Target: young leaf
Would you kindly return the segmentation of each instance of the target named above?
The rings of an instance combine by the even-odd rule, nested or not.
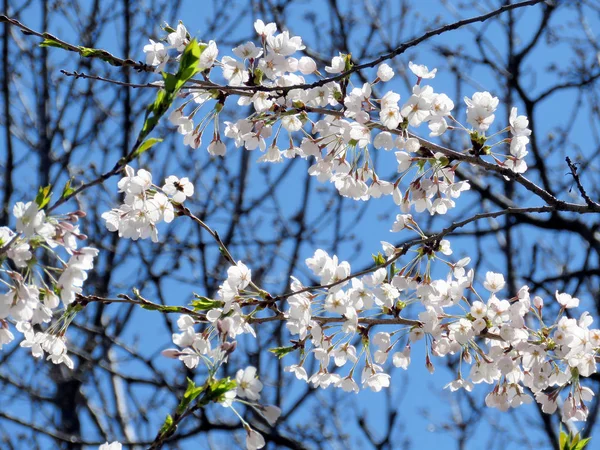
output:
[[[54,39],[49,38],[45,38],[39,45],[39,47],[54,47],[68,50],[69,49],[62,44]]]
[[[375,264],[377,266],[385,264],[386,260],[384,256],[379,252],[375,255],[374,253],[372,256],[373,259]]]
[[[565,444],[566,444],[568,440],[568,436],[561,427],[559,438],[559,449],[562,450],[565,448]]]
[[[221,301],[208,299],[208,298],[196,295],[196,300],[191,301],[191,304],[195,311],[206,311],[223,306],[224,303]]]
[[[39,188],[38,193],[35,199],[35,201],[38,206],[40,210],[44,208],[50,202],[52,193],[50,190],[51,189],[51,185],[47,185],[49,186]]]
[[[207,392],[207,402],[213,401],[218,402],[226,392],[233,390],[236,386],[236,382],[228,377],[227,378],[216,380],[209,386],[209,392]]]
[[[270,352],[274,354],[280,359],[287,355],[295,350],[295,346],[290,346],[286,347],[277,347],[269,349],[269,353]]]
[[[71,185],[73,178],[70,178],[66,183],[63,189],[61,196],[62,198],[66,198],[70,196],[75,190],[71,187]]]
[[[182,414],[195,399],[204,391],[205,387],[203,386],[196,386],[193,380],[187,377],[187,382],[188,382],[186,390],[183,397],[180,402],[177,408],[177,413]]]
[[[591,437],[589,438],[583,439],[578,442],[574,448],[574,450],[583,450],[587,445],[591,439]]]
[[[163,434],[170,430],[170,429],[173,425],[173,420],[171,416],[172,415],[167,415],[167,416],[164,422],[159,431],[159,434]]]
[[[137,148],[135,152],[134,157],[137,157],[152,147],[156,144],[162,142],[163,140],[164,139],[156,138],[150,138],[145,141]]]

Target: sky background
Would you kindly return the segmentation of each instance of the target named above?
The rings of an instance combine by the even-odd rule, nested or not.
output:
[[[410,438],[417,448],[454,448],[455,440],[441,425],[458,412],[448,397],[458,395],[442,390],[443,386],[454,379],[454,375],[433,359],[438,369],[432,377],[426,370],[424,362],[424,346],[422,341],[413,345],[411,366],[407,372],[394,370],[391,388],[378,394],[363,391],[355,397],[352,406],[365,412],[368,422],[375,427],[384,419],[386,401],[399,406],[401,417],[397,436]],[[341,246],[338,254],[341,259],[348,259],[355,270],[369,264],[371,254],[380,251],[380,240],[396,242],[399,238],[388,232],[397,210],[390,197],[371,201],[367,210],[362,210],[362,204],[353,205],[356,209],[355,222],[351,224],[361,243],[360,248]],[[462,29],[431,40],[397,59],[406,65],[409,60],[438,69],[438,74],[431,84],[437,92],[454,92],[454,80],[445,62],[434,54],[431,47],[442,42],[462,43],[466,52],[473,50],[472,35]],[[468,449],[512,448],[497,438],[494,430],[524,425],[537,419],[537,412],[532,408],[523,407],[518,416],[493,412],[475,431],[476,435]],[[153,312],[139,311],[123,338],[130,340],[141,340],[143,351],[153,357],[162,349],[173,346],[166,335],[146,331],[161,326],[162,318]],[[319,15],[322,2],[309,0],[292,7],[287,25],[292,35],[301,35],[307,46],[319,49],[319,39],[301,18],[309,13]],[[201,32],[214,15],[212,4],[199,1],[183,1],[180,15],[191,34],[202,40],[213,39]],[[538,119],[541,134],[561,123],[572,108],[574,99],[567,92],[550,97]],[[442,24],[473,15],[472,11],[463,15],[460,2],[446,1],[447,9],[442,8],[439,1],[423,0],[418,2],[413,25],[417,29],[420,21],[430,20],[430,10],[439,14]],[[559,43],[553,46],[542,44],[527,63],[536,68],[563,63],[563,49]],[[480,69],[468,74],[474,89],[463,94],[470,96],[477,90],[490,89],[494,95],[503,95],[487,70]],[[292,182],[288,182],[276,193],[285,213],[295,211],[300,201],[300,188]],[[189,285],[175,280],[164,287],[172,304],[182,304],[179,300],[195,290],[193,280],[197,274],[191,274]],[[121,56],[120,29],[108,27],[100,39],[100,47]],[[253,21],[259,16],[240,16],[230,40],[246,37],[254,39]],[[530,10],[520,17],[519,24],[523,39],[527,41],[540,17],[538,11]],[[575,121],[573,152],[588,145],[586,120]],[[530,80],[532,93],[539,92],[556,78],[543,70]],[[452,240],[455,261],[470,253],[473,244],[466,240]],[[251,197],[263,195],[264,187],[251,181],[258,178],[259,165],[253,163],[249,186]],[[498,29],[493,26],[486,31],[486,37],[494,42],[502,53],[507,45]],[[405,99],[410,95],[399,76],[379,89],[393,89]],[[72,31],[55,23],[50,32],[68,41],[72,35]],[[323,205],[316,200],[309,205],[308,215],[315,220],[322,214]],[[295,380],[285,401],[291,404],[303,391]],[[311,411],[305,408],[292,418],[300,423],[313,421]],[[39,16],[33,8],[26,24],[39,31]],[[409,23],[404,30],[388,30],[391,35],[410,37],[414,34]],[[280,271],[275,268],[273,286],[279,286],[286,269],[282,263]],[[132,265],[118,275],[124,286],[136,267]],[[158,24],[148,24],[148,37],[155,38],[161,36]],[[202,196],[211,187],[196,179],[196,196]],[[36,186],[35,174],[23,172],[21,180]],[[228,150],[227,164],[237,165],[237,151]],[[134,48],[130,56],[137,60],[144,60],[143,48]],[[465,206],[473,201],[476,195],[467,193],[460,200]],[[157,417],[165,417],[174,407],[166,403],[163,411],[157,412]],[[559,18],[567,29],[574,18],[566,15]],[[505,111],[498,111],[496,122],[504,125]],[[488,385],[479,385],[475,388],[484,395],[490,390]],[[264,231],[265,236],[269,235],[269,223],[257,223]],[[225,226],[217,222],[208,224],[223,233]],[[590,17],[594,29],[598,31],[600,23],[597,17]],[[164,368],[175,367],[179,362],[164,360]],[[394,164],[393,154],[385,154],[381,159]],[[231,53],[228,47],[220,45],[220,56]],[[303,258],[309,257],[315,249],[303,248]],[[124,368],[135,373],[139,368],[134,364]],[[359,35],[349,46],[361,46]],[[537,436],[534,428],[527,428],[534,441]],[[503,261],[498,258],[496,270],[502,271]],[[299,163],[294,170],[300,172],[307,168]],[[341,408],[347,403],[343,397],[338,395]],[[361,432],[348,430],[359,438]],[[255,160],[261,155],[256,152],[251,156]],[[480,279],[486,272],[480,268]],[[288,355],[290,365],[295,358]],[[116,179],[107,184],[114,187]],[[266,380],[265,393],[270,388]],[[204,149],[210,140],[205,138]],[[464,120],[464,106],[460,118]],[[421,133],[426,137],[427,132],[424,128]],[[242,260],[244,255],[235,255]]]

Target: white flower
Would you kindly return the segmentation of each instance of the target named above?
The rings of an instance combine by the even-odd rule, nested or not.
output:
[[[270,23],[266,24],[261,20],[259,19],[254,22],[254,26],[255,30],[259,36],[265,38],[272,35],[273,34],[277,31],[277,27],[275,23]]]
[[[284,31],[276,36],[272,34],[272,35],[267,36],[267,44],[274,53],[285,57],[290,56],[297,51],[305,49],[305,47],[302,43],[302,38],[298,36],[290,37],[288,31]]]
[[[14,340],[14,336],[10,330],[8,328],[0,327],[0,348],[1,350],[2,346],[11,342]]]
[[[391,232],[398,232],[406,228],[410,228],[410,225],[414,222],[411,214],[399,214],[396,216],[396,220],[394,223],[392,227]]]
[[[254,450],[262,448],[265,446],[265,441],[262,435],[249,427],[245,430],[247,431],[246,444],[247,450]]]
[[[236,265],[229,268],[227,272],[228,277],[226,283],[233,289],[245,289],[249,284],[251,280],[251,271],[245,264],[240,261],[238,261]]]
[[[248,72],[245,67],[244,63],[236,60],[228,56],[224,56],[221,61],[223,65],[223,74],[224,78],[228,81],[230,86],[238,86],[248,81],[249,80],[249,76]]]
[[[579,306],[579,299],[575,298],[570,295],[566,293],[560,293],[556,290],[555,295],[557,301],[562,307],[566,309],[575,308]]]
[[[226,146],[221,140],[217,139],[211,142],[208,147],[207,150],[211,155],[216,156],[224,156],[226,153]]]
[[[373,142],[373,146],[378,149],[384,148],[386,150],[392,150],[394,147],[394,140],[392,134],[385,131],[380,133],[375,137]]]
[[[391,107],[380,110],[380,120],[382,124],[388,129],[393,130],[397,128],[400,123],[404,119],[398,107]]]
[[[191,197],[194,192],[194,186],[187,177],[179,179],[178,177],[172,175],[166,178],[165,183],[162,188],[164,193],[171,196],[173,201],[177,203],[183,203],[187,197]]]
[[[410,355],[410,346],[406,346],[402,352],[398,352],[394,353],[392,357],[392,361],[394,366],[406,370],[410,364],[411,360]]]
[[[254,401],[260,399],[260,392],[263,387],[262,383],[256,377],[256,368],[252,366],[249,366],[245,369],[239,369],[236,375],[237,391],[237,395],[248,399],[249,400]]]
[[[98,449],[99,450],[122,450],[122,444],[117,441],[115,441],[111,443],[106,442],[106,443],[101,445]]]
[[[436,67],[432,70],[430,72],[426,65],[420,65],[409,62],[409,68],[418,78],[425,79],[430,79],[434,78],[437,71]]]
[[[292,132],[299,131],[302,127],[302,123],[298,116],[294,115],[287,115],[282,118],[281,121],[283,128],[290,132]]]
[[[413,93],[406,103],[402,106],[401,113],[403,117],[408,119],[411,126],[416,127],[420,126],[430,115],[430,111],[432,103],[435,97],[435,94],[432,87],[427,85],[423,86],[415,85],[412,90]]]
[[[531,130],[527,128],[529,124],[527,117],[522,115],[517,117],[517,107],[512,107],[509,119],[510,125],[510,129],[513,136],[527,136],[531,135]]]
[[[151,39],[149,39],[150,43],[143,48],[144,53],[146,53],[146,64],[153,66],[157,66],[157,71],[163,71],[166,64],[169,59],[169,56],[167,50],[163,44],[155,42]]]
[[[183,52],[188,42],[187,35],[187,30],[185,26],[180,21],[175,32],[169,34],[167,37],[169,44],[179,52]]]
[[[13,214],[17,220],[16,227],[16,231],[23,234],[27,238],[32,237],[35,233],[46,238],[51,238],[54,234],[54,228],[52,225],[45,223],[46,217],[44,211],[40,211],[37,204],[34,202],[29,202],[25,204],[21,202],[17,202],[13,208]]]
[[[489,291],[493,293],[497,292],[503,289],[505,285],[505,281],[503,275],[501,274],[490,272],[486,272],[486,279],[484,283],[484,287]]]
[[[372,365],[372,368],[365,367],[362,376],[363,382],[362,380],[363,387],[368,387],[374,392],[378,392],[384,388],[389,387],[391,378],[389,374],[384,373],[380,372],[381,368],[378,366]]]
[[[394,72],[390,66],[384,63],[378,67],[377,74],[377,76],[381,81],[386,82],[392,79],[394,75]]]
[[[198,63],[198,68],[202,71],[211,68],[214,64],[219,52],[216,44],[212,39],[203,50]]]
[[[302,74],[307,75],[311,74],[317,71],[317,68],[316,63],[312,58],[305,56],[304,56],[299,59],[298,64],[298,68]]]
[[[331,65],[332,66],[326,66],[325,69],[326,72],[334,74],[343,72],[345,67],[345,60],[341,53],[340,56],[336,56],[332,58]]]
[[[231,407],[235,398],[236,398],[237,393],[236,389],[233,389],[226,392],[220,398],[220,399],[219,403],[224,407]]]
[[[467,106],[467,121],[478,131],[484,132],[488,130],[490,126],[493,122],[495,117],[494,113],[499,103],[499,99],[497,97],[493,97],[489,92],[476,92],[471,99],[465,96],[464,100]]]
[[[296,377],[297,379],[307,381],[308,378],[306,370],[302,367],[297,365],[291,365],[293,366],[288,366],[284,368],[284,371],[287,372],[293,373]]]
[[[61,291],[60,295],[65,307],[75,301],[76,295],[82,292],[83,283],[87,278],[87,271],[93,269],[93,260],[98,254],[98,250],[90,247],[85,247],[81,249],[73,252],[73,256],[69,260],[67,266],[59,278],[57,285]]]
[[[258,47],[252,42],[246,42],[246,43],[234,48],[233,50],[234,54],[240,58],[245,59],[254,59],[260,57],[263,53],[263,49]]]
[[[152,205],[155,208],[149,207],[149,211],[156,214],[152,217],[155,222],[162,221],[169,223],[174,219],[174,210],[173,206],[171,202],[166,195],[159,192],[154,194],[152,199],[148,201],[148,205]]]
[[[281,409],[275,406],[271,405],[263,406],[259,404],[256,408],[263,416],[267,420],[271,426],[274,426],[281,414]]]

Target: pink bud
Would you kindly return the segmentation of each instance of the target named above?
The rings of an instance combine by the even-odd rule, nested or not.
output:
[[[59,224],[61,228],[70,232],[72,232],[75,228],[73,225],[67,222],[60,222]]]
[[[533,300],[534,306],[538,309],[542,309],[544,305],[544,300],[540,297],[539,296],[535,296]]]
[[[222,351],[226,353],[226,354],[230,354],[234,352],[237,347],[237,342],[235,341],[231,342],[224,342],[221,346]]]
[[[426,355],[426,366],[428,371],[432,374],[434,373],[435,369],[434,365],[433,365],[429,356],[430,355]]]
[[[181,353],[179,350],[175,349],[166,349],[161,352],[161,354],[164,356],[168,358],[175,359],[177,359]]]
[[[465,349],[464,353],[463,351],[463,359],[467,364],[471,364],[472,360],[472,357],[468,349]]]

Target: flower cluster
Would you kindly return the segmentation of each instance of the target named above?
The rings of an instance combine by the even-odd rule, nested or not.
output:
[[[525,388],[549,411],[561,390],[571,386],[563,418],[583,418],[589,391],[579,385],[579,378],[595,372],[596,330],[589,330],[590,320],[586,314],[578,321],[563,316],[564,311],[579,302],[565,294],[556,294],[562,312],[553,324],[544,323],[542,300],[536,297],[532,305],[526,285],[513,298],[500,298],[505,283],[502,275],[489,272],[481,285],[489,294],[487,300],[477,292],[474,271],[467,271],[469,257],[453,263],[443,258],[452,254],[449,241],[428,239],[410,213],[447,214],[461,194],[471,188],[468,181],[457,181],[455,174],[459,162],[490,155],[499,166],[522,174],[527,168],[528,120],[512,109],[508,126],[489,137],[500,101],[488,92],[477,92],[465,98],[467,127],[452,115],[455,104],[445,93],[437,93],[429,83],[438,71],[411,62],[407,65],[416,80],[407,99],[402,102],[400,94],[391,90],[375,95],[377,84],[390,82],[395,72],[386,64],[379,65],[375,80],[353,87],[349,79],[325,80],[306,85],[321,74],[313,58],[293,56],[304,48],[301,38],[278,32],[274,23],[255,22],[259,43],[247,42],[233,49],[233,55],[219,58],[215,42],[203,43],[199,67],[207,81],[216,66],[228,87],[218,94],[199,85],[180,94],[185,100],[168,117],[189,146],[198,149],[207,126],[214,121],[214,133],[207,150],[215,157],[226,153],[218,118],[228,96],[238,96],[238,105],[252,105],[253,112],[248,117],[225,123],[224,135],[238,148],[263,151],[260,162],[278,162],[295,156],[310,160],[309,174],[332,183],[341,195],[362,201],[389,195],[401,209],[390,231],[409,230],[418,234],[423,243],[416,249],[397,249],[386,242],[376,260],[378,267],[363,276],[352,276],[350,264],[319,250],[305,262],[321,283],[318,289],[305,288],[298,279],[293,278],[285,316],[287,328],[297,339],[289,351],[301,349],[301,361],[286,368],[296,376],[322,388],[332,385],[354,393],[361,389],[353,374],[360,369],[360,387],[378,391],[390,385],[390,376],[384,369],[390,354],[393,366],[406,369],[411,361],[411,348],[417,340],[426,340],[426,367],[433,373],[432,357],[459,353],[464,364],[471,364],[470,375],[462,377],[462,365],[457,379],[447,386],[451,391],[483,382],[496,385],[486,399],[488,405],[504,409],[532,401]],[[231,267],[214,301],[200,297],[191,304],[207,313],[203,317],[181,316],[173,342],[182,350],[170,349],[164,354],[181,360],[191,369],[203,361],[210,367],[221,364],[235,348],[237,334],[252,332],[251,324],[266,293],[250,283],[250,270],[239,261]],[[149,173],[128,169],[128,180],[118,187],[126,194],[125,206],[106,214],[108,227],[129,238],[156,236],[154,224],[161,219]],[[163,70],[168,60],[177,60],[191,39],[182,23],[168,31],[167,45],[152,43],[144,48],[149,63]],[[427,123],[431,138],[453,131],[465,134],[472,147],[463,154],[426,142],[412,132]],[[384,180],[378,172],[372,154],[377,151],[392,152],[397,169],[392,179]],[[352,69],[353,63],[349,55],[339,53],[323,71],[336,76]],[[432,279],[432,266],[438,262],[451,268],[446,279]],[[312,355],[319,364],[315,374],[307,374],[305,360]],[[197,122],[196,116],[212,100],[215,106]],[[510,131],[510,137],[491,144],[490,138]],[[171,200],[179,203],[189,194],[180,190]],[[421,305],[411,314],[419,319],[404,319],[401,314]],[[400,258],[409,253],[414,256],[400,268]],[[508,144],[509,154],[497,153],[499,145]],[[209,324],[201,333],[195,330],[198,321]],[[231,88],[261,86],[254,91]],[[330,370],[332,365],[349,371]],[[375,329],[380,324],[394,329]],[[324,117],[312,120],[317,113]]]
[[[9,290],[0,293],[0,348],[14,340],[14,335],[9,327],[9,322],[14,321],[16,330],[22,333],[25,338],[20,345],[31,349],[33,357],[41,358],[47,353],[47,358],[57,365],[63,363],[72,369],[74,363],[67,354],[66,340],[64,335],[74,313],[70,306],[81,292],[89,270],[93,269],[98,250],[90,247],[78,248],[78,242],[87,238],[79,229],[78,220],[85,215],[81,210],[63,215],[50,216],[39,206],[38,201],[46,202],[43,195],[34,202],[16,203],[13,209],[13,215],[16,221],[15,232],[7,227],[0,227],[0,280]],[[42,331],[33,327],[51,322],[54,313],[60,306],[61,301],[66,309],[60,319],[50,327]],[[59,267],[46,266],[43,261],[58,260]],[[70,257],[66,263],[59,253],[61,248]],[[57,279],[52,274],[59,274]],[[43,251],[44,257],[40,257]]]
[[[401,95],[390,90],[378,98],[373,96],[375,84],[392,80],[395,72],[386,64],[379,65],[375,80],[350,89],[346,82],[324,81],[315,86],[305,87],[310,78],[320,74],[315,61],[306,55],[296,59],[295,53],[305,48],[300,37],[291,37],[287,31],[277,33],[277,25],[259,20],[254,24],[260,43],[248,42],[233,49],[233,56],[224,56],[218,61],[218,49],[213,41],[202,45],[199,69],[209,78],[213,67],[221,66],[223,79],[230,87],[259,85],[267,89],[234,92],[238,97],[238,105],[253,105],[254,112],[249,117],[225,123],[224,136],[233,140],[235,146],[265,152],[258,161],[275,163],[287,158],[299,157],[314,160],[308,172],[322,182],[331,181],[342,196],[364,201],[390,194],[406,213],[413,205],[418,213],[426,209],[432,214],[444,214],[455,205],[455,199],[470,186],[466,181],[456,182],[453,176],[457,166],[443,151],[434,150],[409,131],[427,123],[432,137],[438,137],[450,130],[467,133],[478,155],[492,155],[499,166],[521,173],[526,170],[527,119],[513,111],[509,126],[502,131],[510,131],[513,137],[488,146],[486,134],[493,123],[499,100],[487,92],[475,92],[471,98],[466,97],[468,129],[453,116],[454,103],[445,93],[435,93],[433,86],[421,83],[434,78],[438,70],[410,62],[408,67],[417,79],[406,102],[400,103]],[[203,132],[214,121],[213,138],[207,148],[212,156],[223,156],[227,150],[219,129],[219,115],[225,100],[208,89],[197,86],[182,94],[186,100],[170,114],[169,120],[184,137],[184,144],[197,148],[201,145]],[[191,38],[182,23],[165,38],[170,45],[152,43],[144,48],[150,64],[162,67],[169,60],[177,60]],[[381,149],[386,151],[393,150],[398,167],[396,179],[384,180],[377,171],[372,154]],[[343,73],[353,67],[350,55],[338,54],[323,71],[333,75]],[[499,158],[491,149],[503,143],[510,143],[510,153]],[[198,123],[195,119],[202,107],[213,98],[216,104]],[[311,119],[311,112],[324,114],[324,118],[316,122]],[[184,113],[189,104],[195,105],[190,113]],[[175,57],[168,57],[168,50],[175,52]],[[281,142],[286,142],[286,147],[280,148]]]
[[[255,337],[255,332],[247,321],[250,316],[243,313],[242,307],[247,306],[244,300],[256,297],[256,291],[246,291],[251,282],[251,272],[241,261],[228,269],[227,277],[219,289],[216,300],[212,300],[201,297],[191,303],[196,310],[208,310],[205,319],[210,325],[201,333],[197,333],[194,328],[196,321],[190,315],[182,315],[177,323],[181,332],[172,336],[173,342],[183,350],[171,349],[166,350],[162,353],[166,356],[179,359],[190,369],[197,367],[201,360],[206,363],[212,361],[209,368],[220,365],[237,346],[235,339],[239,334],[248,333]],[[214,337],[220,344],[213,349],[210,342]],[[203,358],[204,354],[209,358]]]
[[[174,176],[168,176],[160,192],[158,187],[153,185],[151,173],[141,168],[137,172],[129,166],[125,166],[125,176],[118,183],[119,192],[125,193],[124,203],[120,207],[101,214],[109,231],[118,232],[120,237],[130,238],[134,240],[150,238],[154,242],[158,242],[158,235],[157,224],[161,222],[169,223],[175,218],[174,204],[183,203],[187,197],[192,196],[194,192],[194,185],[186,178],[180,179]]]
[[[523,286],[513,298],[503,298],[498,295],[505,287],[504,276],[488,271],[482,286],[489,293],[487,301],[475,288],[474,271],[465,271],[469,258],[453,263],[443,260],[437,253],[451,254],[448,242],[441,242],[435,247],[421,247],[413,260],[401,268],[383,267],[361,277],[350,278],[350,265],[319,249],[305,262],[324,286],[332,286],[316,294],[310,293],[295,279],[290,286],[295,294],[289,298],[290,307],[286,314],[288,330],[299,338],[304,351],[300,363],[285,368],[297,377],[324,389],[331,385],[350,392],[358,392],[359,388],[353,377],[362,359],[361,387],[377,391],[390,385],[390,377],[383,368],[390,354],[394,366],[406,369],[411,362],[410,351],[415,342],[426,339],[426,366],[430,372],[435,371],[431,356],[461,355],[461,362],[457,379],[445,386],[453,391],[461,388],[471,391],[474,384],[483,383],[495,386],[486,398],[486,405],[504,410],[534,401],[524,388],[531,391],[546,413],[553,413],[559,405],[559,393],[569,391],[561,410],[563,420],[585,420],[588,413],[587,403],[593,395],[590,389],[580,384],[580,378],[596,373],[596,358],[600,349],[600,329],[590,329],[593,320],[586,311],[577,319],[564,316],[565,310],[579,306],[579,300],[565,293],[556,292],[555,299],[560,310],[557,318],[550,323],[544,315],[544,301],[541,297],[530,298],[528,286]],[[421,259],[438,260],[450,267],[447,279],[431,279],[429,262],[424,272],[419,269]],[[418,321],[404,320],[399,314],[414,304],[419,305]],[[311,354],[318,362],[318,371],[309,376],[304,368],[306,359]],[[411,216],[398,216],[398,227],[417,227]],[[370,323],[394,325],[394,331],[371,332]],[[393,258],[397,251],[386,242],[384,250],[389,258]],[[332,363],[336,368],[349,367],[347,374],[331,370]],[[463,377],[462,363],[471,365],[468,375]],[[361,348],[356,348],[357,341],[362,343]]]

